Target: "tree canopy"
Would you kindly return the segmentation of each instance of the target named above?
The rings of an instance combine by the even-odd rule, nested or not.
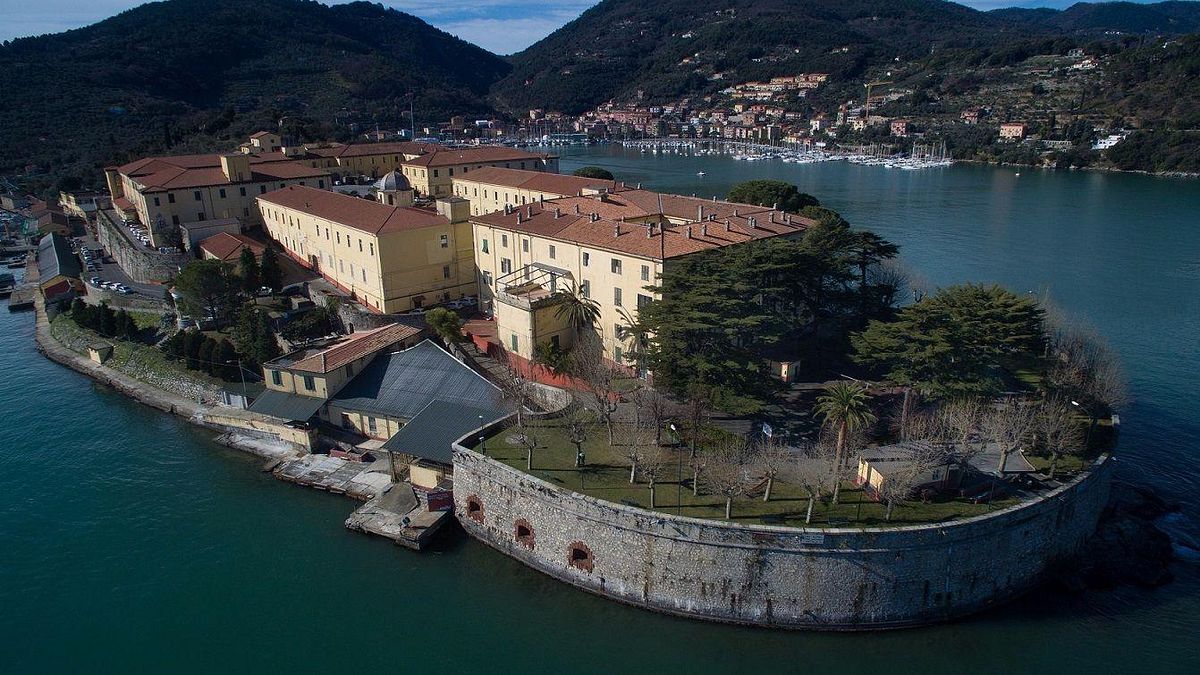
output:
[[[820,206],[819,201],[814,197],[805,193],[801,193],[796,186],[783,181],[773,180],[752,180],[739,183],[731,188],[727,196],[728,201],[778,208],[790,212],[800,212],[803,208]]]
[[[572,175],[581,177],[608,180],[614,180],[614,175],[609,171],[597,166],[586,166],[575,170]]]
[[[1033,298],[1019,296],[997,285],[964,284],[944,288],[916,303],[901,309],[893,321],[871,321],[866,329],[852,337],[855,361],[879,371],[890,380],[902,385],[909,385],[936,397],[952,398],[969,395],[994,394],[1003,388],[1005,366],[1020,366],[1023,359],[1039,357],[1045,345],[1044,312]]]
[[[183,268],[175,280],[177,290],[181,293],[184,309],[201,316],[210,316],[219,320],[228,316],[238,298],[239,284],[233,273],[233,267],[222,261],[209,259],[193,261]]]

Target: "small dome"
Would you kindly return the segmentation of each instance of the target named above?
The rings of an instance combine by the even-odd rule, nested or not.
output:
[[[374,186],[378,191],[389,192],[412,190],[411,186],[407,178],[402,175],[399,171],[394,171],[386,174],[377,181]]]

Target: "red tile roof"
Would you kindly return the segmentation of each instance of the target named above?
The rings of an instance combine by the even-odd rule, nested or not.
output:
[[[455,180],[470,181],[555,194],[562,196],[577,196],[589,191],[607,190],[611,192],[628,189],[624,184],[616,181],[590,178],[538,171],[523,170],[500,167],[486,167],[468,172]]]
[[[299,359],[283,365],[289,369],[317,373],[330,373],[360,358],[371,355],[400,342],[419,334],[421,329],[398,323],[371,330],[352,334],[341,341],[324,349],[300,355]],[[298,355],[293,354],[283,357],[277,361],[285,361]]]
[[[474,221],[482,224],[651,259],[671,258],[748,241],[796,234],[815,224],[813,220],[763,207],[657,193],[641,190],[628,190],[603,197],[572,197],[553,200],[475,217]]]
[[[259,202],[298,211],[365,232],[378,235],[394,232],[449,224],[449,220],[435,211],[413,207],[399,207],[387,206],[375,201],[304,186],[289,186],[258,197]]]
[[[200,249],[219,260],[234,262],[238,260],[243,248],[249,248],[254,254],[256,258],[261,258],[265,248],[263,244],[239,233],[220,232],[199,242]]]
[[[446,148],[432,145],[430,150],[424,154],[404,163],[408,165],[432,167],[452,166],[464,164],[530,160],[543,160],[549,157],[548,155],[532,153],[523,150],[501,146],[479,146],[464,148]]]
[[[131,178],[146,192],[235,184],[224,175],[219,154],[143,158],[121,166],[118,172]],[[281,153],[265,153],[261,155],[247,155],[251,166],[251,177],[246,182],[266,182],[278,180],[325,177],[329,175],[325,169],[313,168],[287,157]]]

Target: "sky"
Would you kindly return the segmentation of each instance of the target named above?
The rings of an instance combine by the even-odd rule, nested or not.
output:
[[[415,15],[443,30],[498,54],[509,54],[523,49],[575,18],[599,0],[375,0],[383,4]],[[62,31],[94,23],[126,9],[142,4],[143,0],[0,0],[0,40]],[[1073,4],[1075,0],[960,0],[962,4],[985,10],[1008,6],[1040,6],[1063,7]],[[327,4],[338,4],[343,0],[321,0]]]

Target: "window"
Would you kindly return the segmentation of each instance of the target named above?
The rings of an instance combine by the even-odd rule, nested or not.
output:
[[[448,248],[448,234],[440,234],[439,237],[439,242],[440,248]]]
[[[504,249],[508,247],[508,238],[506,234],[502,234],[501,237],[501,245]]]
[[[259,186],[260,192],[260,194],[265,194],[267,190],[265,185],[261,185]]]
[[[371,434],[377,433],[377,424],[375,418],[369,416],[367,419],[367,423],[368,429]]]
[[[365,283],[367,279],[366,278],[365,268],[363,268],[359,271],[361,271],[361,276],[364,283]]]
[[[525,254],[529,252],[529,240],[527,239],[523,239],[522,242],[522,250]]]
[[[614,305],[619,307],[622,306],[622,288],[614,288]]]
[[[482,273],[484,286],[490,288],[492,283],[492,276],[490,272],[486,271]]]
[[[622,273],[622,265],[621,260],[616,258],[612,258],[610,264],[611,272],[618,275]]]
[[[168,196],[168,202],[171,203],[175,203],[175,195],[172,193],[168,193],[167,198]]]
[[[244,206],[243,211],[243,217],[249,217],[249,208]]]
[[[444,265],[442,269],[443,277],[445,279],[450,279],[450,266]]]
[[[482,246],[481,250],[484,254],[489,252],[488,245],[488,241],[485,237],[483,240],[482,238]]]
[[[569,566],[591,573],[594,568],[594,557],[590,548],[581,542],[573,542],[568,549],[568,562]],[[482,520],[482,514],[479,519]]]
[[[511,260],[504,258],[501,261],[501,268],[500,270],[502,274],[507,274],[511,272]]]
[[[534,549],[534,536],[533,529],[529,522],[525,519],[518,519],[514,524],[514,538],[519,544],[529,549]]]
[[[201,193],[200,191],[194,191],[193,196],[194,194],[194,200],[196,201],[200,201],[202,200]]]
[[[224,200],[227,196],[225,188],[220,188],[219,191],[219,197]]]
[[[372,257],[374,254],[374,249],[373,244],[374,243],[370,242],[368,243],[369,249],[369,253]]]
[[[336,239],[336,243],[339,244],[341,243],[340,232],[339,233],[335,233]]]
[[[304,388],[309,391],[315,390],[315,381],[313,376],[309,375],[304,375],[303,378]]]
[[[345,365],[345,376],[348,378],[352,377],[354,373],[353,367],[353,363]]]
[[[433,172],[433,177],[435,178],[439,177],[439,171],[438,169],[434,169]]]
[[[326,231],[326,236],[327,242],[330,238],[330,230],[327,226]]]
[[[448,169],[448,176],[453,176],[454,174],[454,170],[452,167]]]
[[[582,264],[585,268],[589,265],[590,261],[590,254],[587,252],[582,252]]]
[[[556,259],[556,249],[555,245],[549,245],[548,253],[550,259]]]
[[[205,216],[204,212],[198,212],[197,215],[197,220],[199,221],[203,221],[205,220]]]
[[[177,215],[172,215],[172,222],[175,226],[180,224],[179,216]]]
[[[160,198],[158,197],[154,197],[154,206],[159,208],[160,204]]]
[[[239,188],[239,193],[241,197],[243,197],[247,196],[247,192],[245,187],[243,186]]]
[[[282,382],[282,378],[280,372],[276,370],[271,370],[272,383],[277,386],[281,386]]]
[[[324,189],[325,187],[324,181],[323,179],[319,179],[318,184],[319,182],[319,188]]]
[[[642,281],[650,281],[650,267],[647,265],[641,265],[640,277]]]
[[[637,294],[637,306],[639,309],[651,303],[653,299],[649,296],[644,294]]]
[[[479,497],[475,495],[471,495],[467,500],[466,509],[466,513],[467,517],[476,522],[482,524],[484,521],[484,509]]]
[[[510,335],[510,346],[512,351],[517,352],[519,349],[519,340],[517,335],[514,333]]]
[[[360,252],[364,251],[363,244],[363,240],[359,237],[358,243],[358,247]]]

